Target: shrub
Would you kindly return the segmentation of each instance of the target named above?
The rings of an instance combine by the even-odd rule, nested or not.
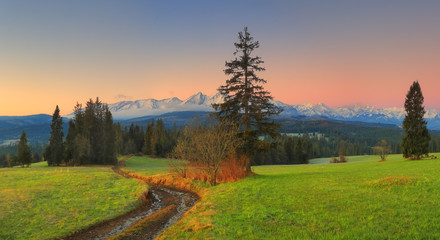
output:
[[[347,158],[343,155],[341,155],[340,154],[339,159],[335,157],[333,157],[330,161],[330,163],[343,163],[347,162]]]

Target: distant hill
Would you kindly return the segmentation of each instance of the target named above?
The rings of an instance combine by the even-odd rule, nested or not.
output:
[[[38,143],[45,143],[49,140],[50,134],[50,126],[52,119],[52,115],[42,114],[37,115],[21,116],[0,116],[0,145],[7,145],[18,141],[20,137],[23,130],[26,132],[28,140],[31,144]],[[67,119],[64,119],[64,127],[66,134],[67,126]]]
[[[166,128],[171,128],[175,123],[179,127],[186,125],[190,121],[198,116],[202,119],[204,119],[212,112],[200,111],[181,111],[177,112],[172,112],[154,116],[144,116],[142,117],[119,121],[124,128],[132,124],[146,127],[145,126],[153,120],[162,119]]]
[[[49,123],[50,124],[52,117],[51,115],[43,114],[37,114],[39,115],[19,116],[0,116],[0,129],[12,128],[16,127],[32,125],[36,125],[45,124]]]

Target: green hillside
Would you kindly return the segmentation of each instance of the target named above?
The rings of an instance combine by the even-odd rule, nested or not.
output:
[[[232,183],[222,184],[210,189],[209,193],[190,212],[188,216],[169,229],[162,235],[162,239],[436,239],[440,238],[440,211],[438,207],[440,203],[440,180],[438,176],[440,169],[440,160],[405,161],[398,155],[392,155],[387,162],[378,162],[378,157],[366,156],[356,157],[356,162],[340,164],[281,166],[258,166],[253,169],[257,175]]]

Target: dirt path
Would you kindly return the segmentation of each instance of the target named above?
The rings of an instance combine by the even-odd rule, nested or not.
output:
[[[98,240],[111,238],[126,231],[121,239],[154,239],[163,231],[179,220],[183,214],[198,202],[198,198],[195,194],[165,187],[150,186],[149,191],[142,196],[143,204],[137,209],[111,220],[95,225],[62,239],[94,239]],[[126,158],[119,163],[122,165],[112,168],[116,173],[127,178],[132,178],[119,169],[130,158]],[[137,226],[136,231],[132,231],[133,226],[140,221],[149,223]],[[167,211],[161,215],[161,210]]]

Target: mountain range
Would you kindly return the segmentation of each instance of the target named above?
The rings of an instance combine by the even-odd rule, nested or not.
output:
[[[331,108],[322,103],[316,104],[301,104],[291,105],[283,103],[279,101],[273,100],[273,104],[283,109],[281,116],[292,116],[323,117],[336,120],[349,121],[356,121],[372,123],[379,123],[392,124],[400,126],[405,115],[404,107],[382,108],[376,108],[372,106],[366,106],[356,105]],[[131,101],[123,101],[107,105],[116,120],[124,120],[148,116],[155,116],[167,113],[181,111],[199,111],[206,112],[213,111],[211,103],[220,103],[224,100],[220,93],[210,96],[199,92],[184,100],[175,97],[160,100],[150,99]],[[427,109],[425,117],[428,123],[428,128],[437,130],[440,129],[440,111],[433,109]]]
[[[152,99],[148,99],[132,101],[124,101],[108,104],[109,108],[112,113],[115,120],[121,122],[122,126],[127,126],[133,123],[135,124],[144,125],[153,119],[162,118],[166,126],[170,127],[175,123],[179,126],[186,124],[189,120],[198,115],[204,116],[213,111],[211,104],[216,103],[221,103],[224,99],[219,93],[209,96],[199,92],[184,100],[175,97],[160,100]],[[377,108],[370,106],[355,105],[332,108],[321,103],[317,104],[302,104],[290,105],[274,100],[272,103],[284,110],[276,120],[279,121],[311,121],[315,120],[332,121],[341,121],[352,125],[388,128],[400,128],[405,114],[404,108]],[[50,133],[50,125],[52,116],[45,114],[15,117],[7,116],[0,116],[0,146],[18,141],[22,130],[26,131],[29,141],[35,143],[44,143],[49,139]],[[426,109],[425,119],[428,121],[428,128],[432,130],[440,130],[440,111],[433,109]],[[65,118],[64,123],[65,133],[67,130],[68,120]],[[69,118],[73,117],[73,113],[63,116]]]
[[[123,120],[147,116],[155,116],[171,112],[184,111],[213,111],[212,104],[215,103],[220,103],[224,100],[220,93],[210,96],[205,95],[200,92],[184,100],[181,100],[176,97],[159,100],[153,99],[148,99],[132,101],[123,101],[107,105],[109,108],[113,115],[114,119]]]

